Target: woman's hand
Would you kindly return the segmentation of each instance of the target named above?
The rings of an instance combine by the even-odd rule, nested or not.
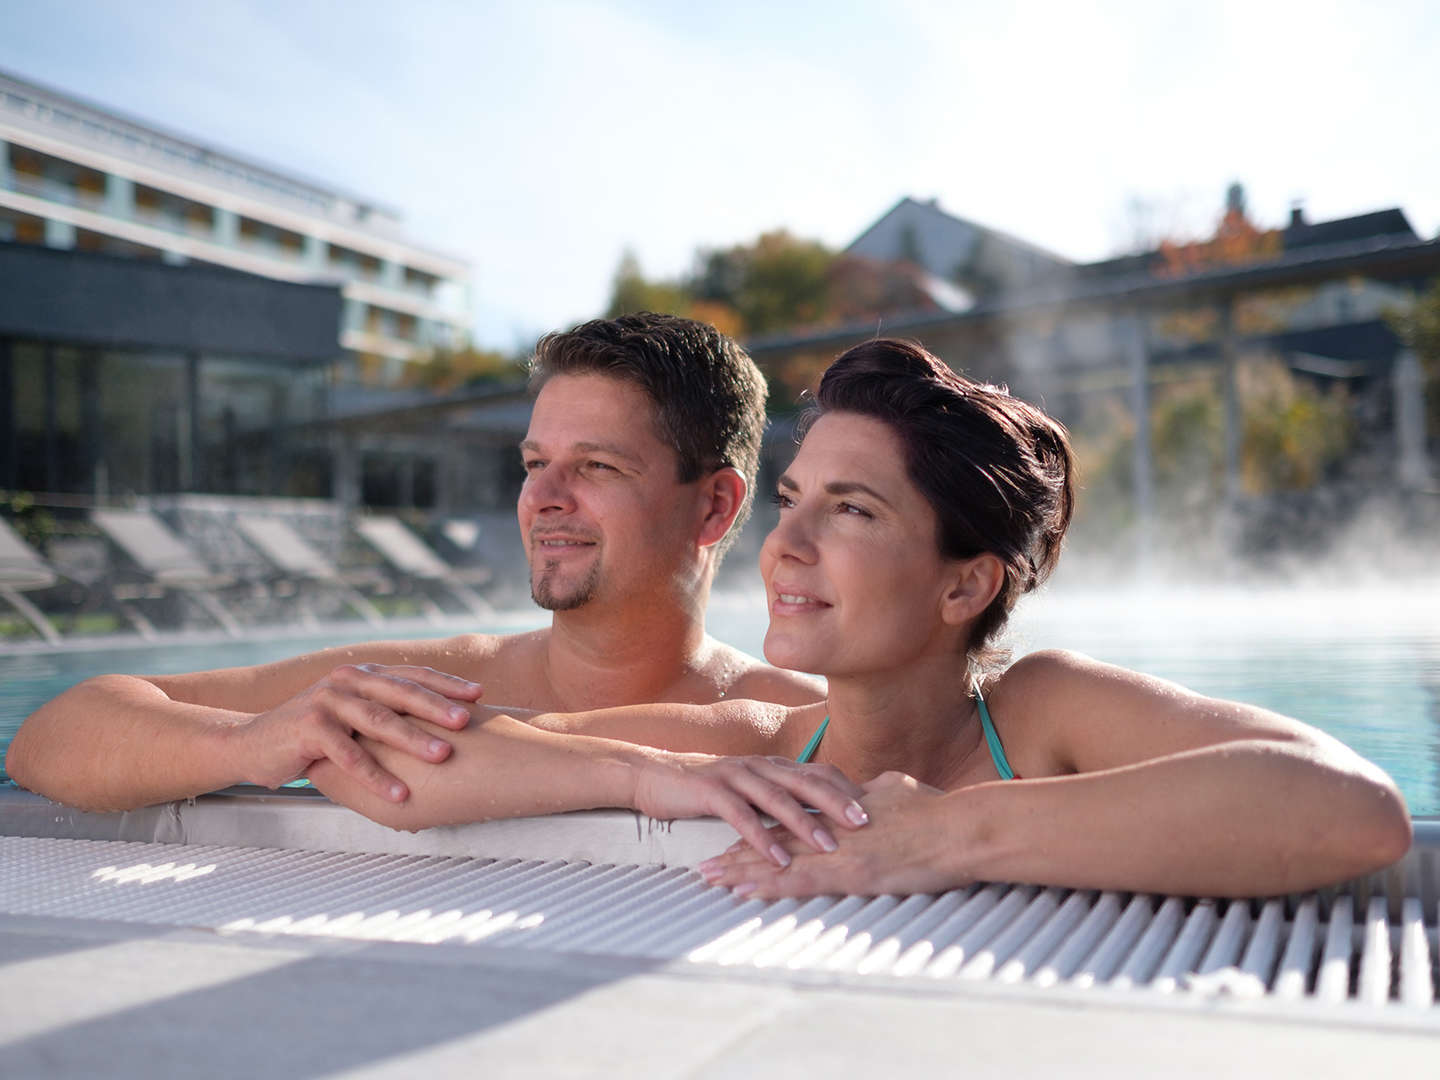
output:
[[[363,735],[415,757],[436,763],[448,757],[452,745],[421,728],[416,718],[450,730],[462,730],[472,718],[469,706],[483,694],[480,685],[427,667],[348,664],[337,667],[313,685],[267,712],[261,713],[235,728],[236,771],[252,782],[273,788],[299,777],[318,761],[328,760],[382,798],[397,803],[408,797],[407,786],[379,765],[355,738]]]
[[[736,895],[767,899],[832,894],[869,895],[940,892],[969,882],[955,880],[939,868],[936,853],[948,843],[943,826],[936,820],[943,793],[900,772],[887,772],[864,785],[863,803],[872,822],[866,829],[841,835],[834,853],[813,854],[797,841],[787,822],[768,831],[769,841],[793,856],[788,865],[756,856],[763,842],[733,845],[728,851],[699,865],[698,870],[709,884],[731,888]]]
[[[643,764],[636,779],[633,807],[659,820],[716,815],[729,823],[752,849],[751,858],[773,869],[791,864],[791,850],[827,852],[837,850],[836,837],[805,804],[848,832],[866,824],[868,816],[858,800],[864,791],[831,765],[800,764],[783,757],[715,757],[699,754],[657,753]],[[790,848],[779,842],[761,820],[762,812],[779,821],[790,839]]]

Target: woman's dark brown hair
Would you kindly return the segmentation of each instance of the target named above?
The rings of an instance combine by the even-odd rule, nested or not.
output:
[[[824,373],[809,420],[832,411],[870,416],[888,424],[904,446],[908,474],[938,516],[938,549],[944,558],[965,559],[988,553],[1000,558],[1006,572],[1000,592],[974,624],[967,649],[973,663],[986,667],[1001,657],[989,644],[1002,629],[1017,599],[1043,582],[1057,562],[1073,508],[1073,462],[1065,428],[1040,410],[1002,388],[975,382],[960,375],[915,342],[877,338],[847,350]]]

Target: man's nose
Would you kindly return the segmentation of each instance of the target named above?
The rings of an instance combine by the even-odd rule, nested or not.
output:
[[[571,512],[575,505],[569,478],[563,469],[553,465],[548,465],[543,468],[529,472],[521,490],[520,499],[526,509],[535,514],[550,512]]]

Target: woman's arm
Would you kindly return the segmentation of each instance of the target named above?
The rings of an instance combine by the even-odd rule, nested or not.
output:
[[[489,709],[485,717],[451,737],[455,749],[441,768],[364,739],[365,749],[406,783],[412,796],[401,805],[384,800],[327,760],[318,762],[308,774],[313,784],[331,798],[391,828],[412,830],[432,826],[603,807],[629,807],[661,819],[714,815],[723,818],[767,856],[788,864],[789,855],[771,839],[759,815],[765,812],[787,826],[812,849],[834,850],[834,835],[802,807],[808,803],[844,829],[855,829],[867,820],[857,800],[861,790],[828,766],[800,766],[784,758],[756,756],[742,758],[671,752],[620,741],[548,731]],[[642,709],[678,713],[703,708],[697,706],[647,706]]]
[[[1316,887],[1383,867],[1404,856],[1412,837],[1408,812],[1394,784],[1383,772],[1325,734],[1261,709],[1202,697],[1170,684],[1069,654],[1044,654],[1018,663],[990,700],[1013,764],[1027,780],[984,783],[942,794],[891,774],[877,779],[864,800],[875,823],[860,836],[843,836],[837,857],[799,860],[785,875],[762,874],[742,855],[730,854],[707,868],[716,884],[754,884],[757,896],[796,895],[834,891],[885,892],[900,885],[926,892],[986,880],[1221,896],[1277,894]]]

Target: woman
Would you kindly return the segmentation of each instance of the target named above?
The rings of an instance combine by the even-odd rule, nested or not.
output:
[[[783,824],[768,835],[727,805],[746,842],[700,867],[707,880],[753,896],[936,891],[981,879],[1217,896],[1293,892],[1378,868],[1402,856],[1410,842],[1409,814],[1389,777],[1328,736],[1263,709],[1203,697],[1165,682],[1066,652],[1037,652],[1005,668],[992,644],[1018,598],[1042,582],[1056,563],[1073,504],[1071,455],[1061,426],[1000,389],[965,380],[914,343],[877,339],[850,349],[826,372],[798,456],[778,484],[779,521],[760,554],[772,617],[764,648],[771,663],[827,676],[827,701],[794,709],[735,701],[721,706],[659,706],[527,719],[545,761],[518,778],[507,739],[529,739],[515,718],[498,715],[459,734],[454,760],[439,767],[372,748],[413,790],[406,808],[386,806],[325,763],[311,777],[327,793],[389,823],[405,826],[556,808],[554,791],[676,817],[714,807],[715,790],[770,810]],[[775,786],[809,799],[805,782],[767,756],[730,762],[614,748],[607,738],[712,755],[784,755],[835,769],[814,775],[814,801],[840,829],[817,826]],[[861,783],[869,825],[863,829],[837,772]],[[552,741],[557,734],[580,749],[570,757]]]

